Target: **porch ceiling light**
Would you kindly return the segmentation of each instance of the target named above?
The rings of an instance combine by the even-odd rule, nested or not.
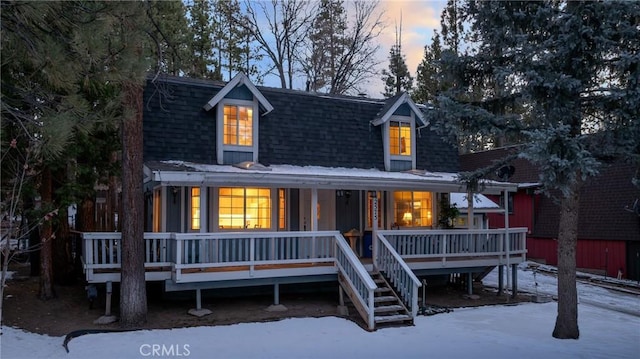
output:
[[[267,171],[271,171],[272,169],[259,163],[257,163],[250,161],[244,161],[239,163],[233,164],[234,167],[247,170]]]

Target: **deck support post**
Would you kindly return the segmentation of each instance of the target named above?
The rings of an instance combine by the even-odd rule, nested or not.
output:
[[[112,286],[112,282],[107,280],[106,285],[106,295],[105,314],[97,319],[92,323],[99,324],[103,325],[110,324],[116,321],[117,318],[111,314],[111,306]]]
[[[196,310],[200,310],[202,309],[201,298],[201,289],[199,288],[197,289],[196,290]]]
[[[112,282],[107,280],[106,285],[106,301],[105,316],[111,316],[111,306],[112,286]]]
[[[196,292],[196,308],[194,309],[190,309],[188,310],[188,314],[198,317],[202,317],[208,315],[212,313],[212,311],[208,309],[203,309],[202,306],[201,293],[201,289],[197,287]]]
[[[515,298],[517,295],[517,269],[518,265],[516,264],[512,264],[512,298]]]
[[[467,275],[467,281],[466,279],[467,285],[467,293],[468,295],[472,295],[473,293],[473,274],[472,272],[468,272]]]
[[[279,305],[280,303],[279,285],[279,283],[275,283],[274,286],[274,305]]]
[[[344,306],[345,305],[344,300],[344,293],[343,289],[341,285],[338,285],[339,289],[339,304],[340,306]]]
[[[498,268],[498,290],[497,294],[498,296],[502,295],[504,288],[504,269],[502,265],[499,265]]]

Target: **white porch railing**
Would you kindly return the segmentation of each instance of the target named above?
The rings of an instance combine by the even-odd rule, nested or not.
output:
[[[312,232],[305,231],[301,232],[231,232],[209,233],[176,233],[172,235],[176,243],[176,250],[173,279],[176,283],[184,280],[183,276],[184,272],[191,273],[198,270],[203,271],[245,266],[248,271],[248,278],[253,277],[258,267],[273,266],[317,265],[323,263],[333,265],[335,254],[334,241],[339,232],[335,231],[320,231]]]
[[[87,281],[92,282],[94,281],[98,272],[103,273],[105,278],[112,281],[119,280],[119,271],[121,264],[121,232],[86,232],[82,233],[83,243],[82,259]],[[145,267],[148,271],[153,268],[165,268],[167,274],[173,263],[173,253],[175,253],[175,244],[173,241],[171,233],[162,233],[144,232],[145,248]],[[159,275],[154,278],[161,278],[163,275]],[[148,277],[154,277],[152,274]]]
[[[383,273],[390,281],[394,286],[398,294],[411,313],[413,318],[417,317],[418,309],[418,289],[421,285],[419,280],[405,262],[382,234],[378,232],[377,239],[378,257],[375,263],[379,271]]]
[[[507,229],[486,229],[468,230],[464,229],[436,230],[391,230],[379,231],[378,234],[385,238],[403,259],[427,259],[438,258],[442,260],[444,266],[448,258],[454,259],[462,257],[466,258],[495,256],[505,260],[508,251],[509,258],[520,257],[523,261],[526,257],[526,238],[527,228],[511,228]],[[508,247],[505,239],[508,234],[509,242]]]
[[[367,323],[369,330],[375,329],[375,313],[374,300],[376,284],[342,235],[336,236],[336,254],[335,261],[339,271],[347,282],[348,286],[351,290],[350,297],[363,318]]]

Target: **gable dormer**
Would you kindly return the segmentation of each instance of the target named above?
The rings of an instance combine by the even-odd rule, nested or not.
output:
[[[399,93],[386,101],[383,107],[371,123],[376,126],[382,126],[384,159],[385,171],[403,171],[416,169],[416,144],[417,130],[428,125],[424,115],[412,100],[407,93]]]
[[[247,161],[259,162],[258,153],[259,125],[260,117],[272,111],[273,107],[264,96],[243,73],[239,73],[205,104],[204,108],[207,112],[215,108],[216,128],[216,158],[218,164],[234,164]]]

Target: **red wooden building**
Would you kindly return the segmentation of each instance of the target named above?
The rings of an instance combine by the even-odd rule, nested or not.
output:
[[[576,264],[579,270],[616,277],[620,270],[623,278],[640,280],[640,190],[632,184],[633,175],[638,169],[629,163],[614,162],[603,164],[599,176],[590,179],[582,186]],[[509,200],[509,226],[530,228],[527,238],[528,258],[552,265],[557,265],[557,240],[559,224],[559,207],[553,199],[538,193],[538,174],[536,168],[529,162],[523,159],[517,159],[510,164],[514,167],[509,182],[519,183],[519,189]],[[460,162],[462,171],[467,171],[488,166],[495,160],[502,158],[513,148],[498,149],[462,155]],[[491,228],[504,226],[504,214],[492,212],[489,216],[489,224]],[[488,196],[500,203],[504,198]]]

